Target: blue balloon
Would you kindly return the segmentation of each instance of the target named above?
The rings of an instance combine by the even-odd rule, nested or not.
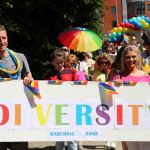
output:
[[[137,18],[138,21],[142,20],[142,19],[139,15]]]
[[[111,42],[115,42],[112,38],[111,41]]]
[[[145,20],[146,16],[141,16],[141,18]]]
[[[147,17],[146,16],[145,21],[149,23],[147,24],[150,24],[150,19]]]
[[[134,21],[134,25],[138,28],[141,28],[143,26],[139,23],[141,22],[136,21],[135,23]]]
[[[111,39],[113,37],[111,33],[110,33],[108,37],[109,38]]]
[[[128,22],[132,24],[133,20],[131,19],[129,19]]]
[[[112,39],[115,43],[117,40],[117,38],[115,37]]]
[[[120,35],[118,38],[119,42],[120,41],[123,39],[123,35]]]
[[[137,22],[135,20],[131,23],[136,26],[137,26]]]
[[[108,37],[112,39],[116,37],[116,32],[111,32],[110,36]]]
[[[136,17],[133,17],[132,20],[135,21],[136,21]]]

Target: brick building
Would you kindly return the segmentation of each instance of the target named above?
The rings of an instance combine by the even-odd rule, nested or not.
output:
[[[105,5],[104,14],[105,14],[103,20],[104,27],[104,31],[106,34],[110,32],[113,27],[118,26],[116,25],[126,20],[135,16],[139,16],[144,15],[148,16],[150,19],[150,0],[106,0],[104,1]]]
[[[148,1],[145,1],[145,15],[149,17],[150,19],[150,0],[146,0]]]
[[[110,32],[113,27],[117,26],[117,24],[121,23],[123,19],[122,10],[123,12],[122,7],[122,0],[105,0],[104,3],[105,6],[104,13],[105,14],[103,19],[104,27],[104,31],[106,34]]]

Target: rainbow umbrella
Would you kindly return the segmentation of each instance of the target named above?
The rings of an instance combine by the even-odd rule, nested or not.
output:
[[[102,44],[102,41],[98,35],[94,32],[85,28],[82,28],[78,27],[76,28],[71,28],[66,30],[60,34],[58,38],[62,45],[63,45],[69,48],[70,49],[82,52],[90,52],[95,51],[101,48]]]

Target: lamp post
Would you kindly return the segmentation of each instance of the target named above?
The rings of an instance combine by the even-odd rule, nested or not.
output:
[[[118,26],[118,8],[117,5],[118,7],[117,1],[118,0],[115,0],[116,6],[116,21]]]

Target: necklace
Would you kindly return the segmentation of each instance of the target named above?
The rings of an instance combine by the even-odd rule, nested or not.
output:
[[[15,80],[18,79],[18,78],[20,74],[20,62],[15,53],[11,50],[10,51],[7,47],[7,50],[9,54],[9,55],[13,61],[16,66],[16,69],[13,71],[9,70],[5,70],[7,69],[0,63],[0,71],[8,75],[8,77]],[[0,81],[3,81],[1,80],[5,81],[6,81],[6,77],[5,80],[2,79],[4,78],[0,78]]]

